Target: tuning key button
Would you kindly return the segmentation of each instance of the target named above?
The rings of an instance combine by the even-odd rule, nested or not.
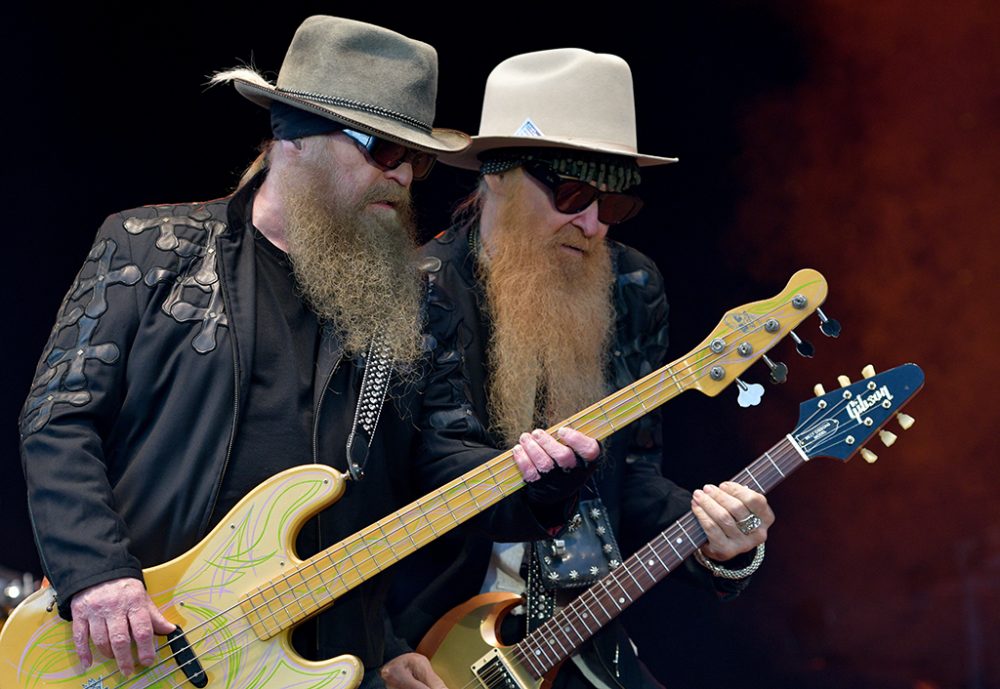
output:
[[[841,387],[848,387],[851,383],[850,379],[845,375],[841,375],[836,378]]]
[[[793,330],[791,333],[790,331],[790,336],[796,344],[796,351],[802,356],[808,358],[813,358],[815,350],[812,344],[799,338]]]
[[[862,457],[866,462],[870,463],[874,463],[878,458],[876,454],[866,448],[861,448],[860,453]]]
[[[762,385],[755,383],[749,385],[737,377],[736,382],[739,390],[738,395],[738,403],[741,407],[746,408],[751,406],[755,406],[759,404],[764,393],[764,389]]]
[[[897,441],[897,437],[893,432],[883,430],[879,432],[879,436],[881,440],[886,447],[889,447]]]
[[[875,373],[874,367],[870,363],[862,369],[861,375],[866,379],[874,377]]]
[[[822,384],[818,383],[813,388],[814,393],[818,398],[826,394],[825,388]]]
[[[772,361],[767,355],[763,355],[762,359],[769,368],[770,370],[770,379],[773,384],[781,384],[787,381],[788,368],[784,363]]]
[[[896,415],[898,423],[903,430],[907,430],[913,425],[915,421],[914,417],[904,413],[900,413]]]
[[[816,312],[821,321],[820,325],[820,329],[823,334],[829,337],[835,338],[839,336],[842,330],[841,325],[837,320],[828,318],[819,307]]]

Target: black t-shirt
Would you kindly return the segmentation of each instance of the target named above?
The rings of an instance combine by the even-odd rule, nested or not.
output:
[[[213,524],[222,518],[237,502],[262,481],[285,469],[314,461],[312,447],[314,410],[314,374],[320,330],[317,317],[298,295],[288,256],[253,228],[255,248],[256,284],[256,310],[255,347],[248,395],[241,402],[237,433],[212,520]]]

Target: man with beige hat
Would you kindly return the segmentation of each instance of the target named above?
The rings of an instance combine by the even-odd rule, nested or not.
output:
[[[631,72],[620,57],[572,48],[520,54],[497,65],[487,80],[479,134],[467,150],[441,156],[442,162],[481,172],[478,188],[460,205],[455,225],[423,247],[432,282],[458,301],[454,317],[470,398],[496,444],[519,442],[523,428],[553,424],[667,363],[667,307],[661,274],[648,257],[606,237],[611,226],[636,216],[643,203],[636,193],[642,169],[676,159],[642,154],[637,149]],[[403,564],[412,601],[394,618],[397,631],[413,645],[444,612],[481,592],[506,591],[525,595],[525,605],[506,619],[507,644],[548,619],[554,607],[565,603],[691,509],[710,538],[697,562],[686,563],[686,573],[727,597],[738,593],[762,559],[767,530],[775,518],[764,496],[732,482],[707,486],[690,494],[662,476],[663,447],[658,414],[653,412],[607,439],[599,471],[585,488],[568,532],[533,543],[495,543],[473,534],[438,543],[438,555],[453,562],[446,573],[428,582],[433,563],[419,560]],[[567,662],[556,679],[556,687],[650,687],[658,685],[640,664],[621,625],[612,622]]]
[[[129,676],[154,662],[155,648],[176,626],[153,604],[143,585],[143,570],[191,550],[257,484],[285,468],[308,463],[328,463],[351,477],[339,502],[301,527],[300,556],[348,537],[413,498],[496,455],[468,420],[469,404],[460,394],[458,358],[441,349],[428,352],[421,314],[426,285],[415,261],[409,187],[427,174],[437,154],[458,153],[470,144],[465,133],[433,127],[438,61],[433,47],[377,26],[338,17],[313,16],[298,27],[274,86],[249,68],[232,70],[213,77],[269,111],[274,139],[267,144],[258,165],[233,195],[203,203],[146,206],[110,215],[61,307],[20,418],[22,454],[36,541],[62,617],[72,618],[73,639],[82,668],[99,661],[94,646]],[[538,538],[563,521],[588,470],[577,458],[596,459],[597,442],[568,430],[561,445],[548,435],[518,445],[514,457],[530,487],[480,515],[495,537]],[[299,642],[310,658],[351,653],[372,669],[402,650],[385,648],[385,580],[376,577],[346,593]],[[237,667],[239,655],[212,670]],[[379,684],[373,671],[363,686]],[[443,309],[440,294],[429,309]],[[230,678],[226,686],[250,686]]]

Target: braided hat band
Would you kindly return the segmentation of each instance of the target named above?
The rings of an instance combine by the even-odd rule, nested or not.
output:
[[[571,149],[550,148],[542,149],[496,150],[482,154],[483,161],[479,171],[483,174],[499,174],[522,165],[526,162],[534,160],[546,163],[558,174],[594,184],[599,188],[612,192],[622,192],[641,183],[641,178],[638,164],[632,159],[623,156],[589,153]]]

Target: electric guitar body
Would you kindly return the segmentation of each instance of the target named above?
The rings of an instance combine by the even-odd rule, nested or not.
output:
[[[503,592],[492,592],[478,595],[451,610],[439,619],[423,638],[417,650],[433,660],[434,667],[448,687],[480,687],[484,686],[513,687],[520,689],[548,689],[559,668],[555,668],[541,679],[535,679],[526,667],[514,657],[514,646],[504,646],[500,640],[500,626],[505,616],[524,600],[516,594]]]

